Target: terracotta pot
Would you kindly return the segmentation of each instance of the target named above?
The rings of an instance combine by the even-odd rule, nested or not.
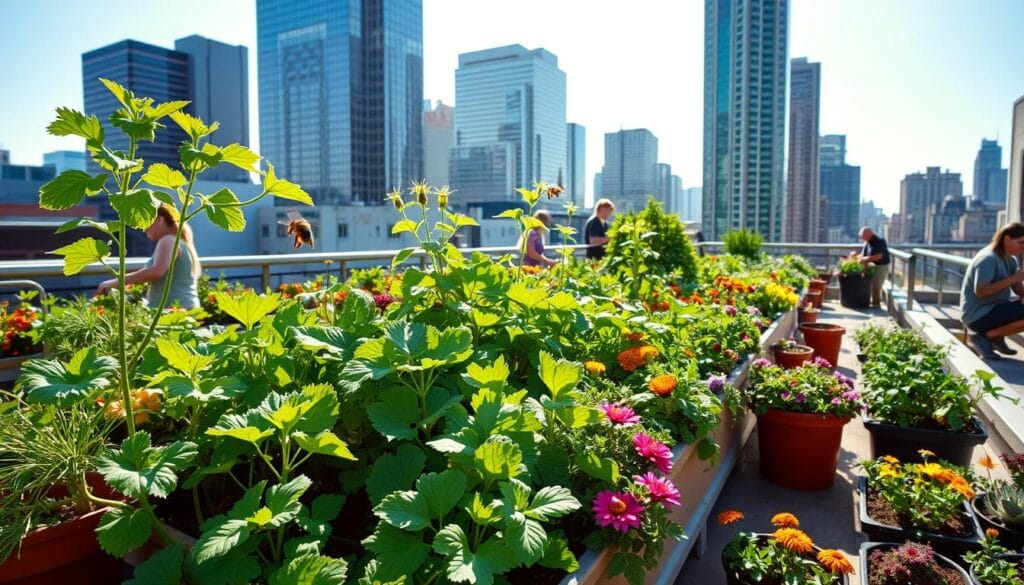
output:
[[[831,281],[834,276],[834,272],[830,269],[827,268],[823,270],[819,270],[817,279],[825,281],[826,285],[831,282]]]
[[[82,575],[89,575],[90,582],[98,583],[119,582],[121,577],[121,561],[106,554],[99,547],[95,532],[101,518],[108,508],[102,508],[57,524],[41,528],[29,534],[22,540],[19,551],[17,550],[0,565],[0,583],[24,585],[62,585],[74,582],[82,582]],[[87,480],[94,492],[99,496],[112,499],[121,497],[107,487],[99,474],[89,474]],[[65,497],[68,491],[62,487],[55,487],[49,492],[52,497]]]
[[[798,327],[806,344],[814,349],[814,357],[820,357],[828,361],[834,369],[837,364],[841,345],[845,329],[837,324],[817,323],[804,323]]]
[[[849,417],[790,412],[770,408],[766,413],[757,417],[758,440],[761,474],[773,482],[788,488],[802,490],[818,490],[830,488],[834,481],[838,462],[843,428],[849,421]]]
[[[816,291],[819,293],[817,297],[814,301],[815,307],[820,308],[826,295],[827,280],[819,279],[813,279],[808,283],[809,291]]]
[[[803,297],[802,304],[811,303],[815,308],[820,308],[822,301],[824,292],[820,290],[810,289],[805,292]]]
[[[815,309],[813,310],[807,310],[801,306],[798,310],[798,323],[812,323],[816,322],[820,313],[821,312]]]
[[[813,355],[813,349],[809,347],[801,345],[796,345],[787,349],[780,346],[770,346],[776,365],[785,369],[792,369],[800,366],[810,361]]]

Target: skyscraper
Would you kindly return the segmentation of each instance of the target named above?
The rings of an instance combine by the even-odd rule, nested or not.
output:
[[[555,55],[541,48],[529,50],[519,44],[460,54],[456,77],[456,90],[455,151],[452,158],[461,160],[457,175],[453,170],[452,183],[467,200],[476,201],[484,197],[485,193],[474,193],[471,186],[479,183],[477,175],[488,170],[468,163],[473,157],[466,154],[467,149],[484,149],[496,156],[507,157],[504,146],[511,148],[511,177],[505,181],[514,187],[529,187],[540,181],[564,186],[567,177],[566,79]],[[504,198],[509,199],[515,194],[511,189]]]
[[[960,174],[947,171],[943,172],[939,167],[927,167],[926,172],[909,174],[901,181],[900,212],[893,220],[893,228],[892,241],[903,243],[923,243],[927,231],[928,215],[933,205],[938,206],[950,195],[954,199],[963,198],[963,186]]]
[[[821,229],[827,233],[837,229],[835,241],[850,241],[856,238],[861,227],[860,214],[860,167],[846,164],[846,135],[825,135],[820,138],[819,145],[819,191],[826,204],[825,222]]]
[[[974,198],[987,204],[1005,206],[1007,195],[1007,169],[1002,168],[1002,149],[996,140],[990,140],[982,139],[981,146],[975,159],[974,168],[973,194]]]
[[[111,113],[122,107],[112,93],[97,79],[104,78],[117,82],[139,96],[154,98],[157,103],[190,99],[189,56],[184,53],[132,40],[124,40],[82,54],[84,109],[85,115],[96,115],[103,125],[106,143],[112,150],[128,152],[129,137],[112,126],[109,119]],[[166,128],[158,132],[154,142],[140,141],[137,145],[136,157],[144,159],[147,164],[162,163],[180,169],[179,148],[187,136],[174,122],[165,123]],[[87,162],[88,172],[97,173],[101,168],[90,158]]]
[[[597,196],[612,199],[621,211],[637,210],[645,207],[648,195],[660,198],[658,174],[658,140],[648,129],[631,129],[605,134],[605,151],[604,164],[601,174],[601,192]],[[671,178],[671,171],[669,167],[667,176]]]
[[[381,203],[387,191],[423,177],[422,136],[423,67],[422,54],[422,0],[313,0],[296,3],[290,0],[257,0],[257,20],[261,153],[276,165],[278,174],[302,185],[318,203]]]
[[[565,188],[572,202],[579,206],[584,206],[586,193],[585,182],[585,127],[575,123],[567,123],[567,168]]]
[[[221,145],[236,143],[249,146],[249,96],[247,48],[243,46],[234,46],[196,35],[175,40],[175,50],[187,54],[189,58],[189,98],[191,102],[186,110],[207,122],[217,121],[221,125],[212,137],[215,143]],[[233,165],[223,164],[202,174],[204,180],[235,181],[249,182],[249,173]]]
[[[62,150],[43,153],[43,162],[44,166],[53,166],[57,175],[67,170],[86,170],[86,157],[84,151],[77,151]],[[4,164],[1,160],[0,164]]]
[[[791,60],[790,105],[789,163],[786,187],[785,229],[783,238],[787,241],[800,242],[819,242],[824,240],[821,230],[821,210],[819,196],[818,146],[820,99],[820,63],[809,63],[805,57]]]
[[[1012,124],[1010,154],[1010,168],[1006,206],[1007,222],[1021,221],[1024,216],[1024,95],[1014,102],[1012,110]]]
[[[450,153],[453,143],[453,133],[455,109],[438,100],[435,108],[429,100],[425,100],[424,104],[423,123],[423,141],[424,175],[426,182],[433,186],[450,185],[449,172]]]
[[[758,231],[768,240],[780,240],[783,230],[783,147],[785,127],[788,11],[788,0],[705,0],[704,151],[703,213],[704,235],[709,239],[719,239],[727,230],[746,227]]]

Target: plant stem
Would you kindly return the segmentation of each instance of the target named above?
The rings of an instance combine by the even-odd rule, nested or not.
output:
[[[123,219],[119,222],[118,235],[118,269],[117,278],[120,295],[118,302],[118,340],[121,375],[120,384],[122,403],[125,412],[129,438],[135,435],[136,431],[130,393],[131,367],[127,360],[126,317],[126,252],[127,236],[125,223]],[[121,187],[121,197],[127,197],[132,171],[127,169],[123,175]],[[133,160],[136,153],[137,143],[135,138],[131,138],[128,153],[128,159]]]

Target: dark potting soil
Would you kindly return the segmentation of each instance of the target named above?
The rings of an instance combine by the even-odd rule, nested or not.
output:
[[[899,515],[895,512],[890,503],[879,494],[869,491],[867,506],[868,516],[877,522],[884,524],[906,528],[912,527],[909,515]],[[934,533],[948,536],[965,537],[969,538],[975,535],[975,529],[966,514],[961,514],[946,523]]]

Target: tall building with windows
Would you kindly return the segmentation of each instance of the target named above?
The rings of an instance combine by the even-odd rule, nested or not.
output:
[[[1014,102],[1012,110],[1012,123],[1008,188],[1006,203],[1006,218],[1007,222],[1021,221],[1024,216],[1024,95]]]
[[[44,153],[43,158],[43,162],[44,166],[53,166],[57,175],[67,170],[86,170],[86,157],[84,151],[74,151],[62,150]]]
[[[819,139],[819,192],[826,203],[825,207],[823,231],[834,235],[832,241],[855,241],[861,226],[860,217],[860,167],[846,164],[846,135],[825,135]]]
[[[646,205],[647,197],[651,195],[660,198],[658,158],[658,140],[648,129],[631,129],[605,134],[605,155],[601,175],[601,193],[597,196],[610,199],[624,212],[641,209]],[[671,176],[671,168],[661,170],[667,181]]]
[[[783,237],[786,241],[799,242],[823,242],[821,208],[819,197],[819,169],[818,152],[820,95],[820,63],[811,63],[805,58],[795,58],[791,62],[788,172],[786,184],[785,228]]]
[[[1007,169],[1002,167],[1002,149],[997,140],[990,140],[982,139],[980,148],[976,157],[974,165],[973,192],[974,198],[988,205],[1005,205],[1007,194]]]
[[[901,181],[900,208],[899,214],[893,219],[891,238],[893,242],[906,243],[921,243],[925,241],[929,221],[928,216],[934,206],[940,207],[948,197],[953,201],[963,200],[963,185],[960,174],[947,171],[943,172],[940,167],[927,167],[926,172],[909,174]]]
[[[719,239],[729,229],[746,228],[758,231],[768,240],[780,240],[783,230],[783,172],[786,96],[788,21],[788,0],[705,0],[705,67],[704,84],[703,233],[710,240]]]
[[[258,50],[261,154],[276,165],[277,173],[303,186],[319,204],[380,204],[390,189],[407,187],[411,181],[423,179],[422,130],[423,78],[422,0],[311,0],[297,3],[290,0],[256,0]]]
[[[487,200],[494,196],[502,183],[513,185],[502,199],[509,200],[514,196],[514,187],[530,187],[537,182],[564,185],[568,178],[567,159],[566,74],[559,69],[557,57],[543,48],[529,50],[517,44],[461,54],[456,72],[456,92],[455,149],[453,156],[452,186],[459,190],[461,199],[468,201]],[[499,158],[509,164],[511,176],[503,179],[494,174],[496,167],[487,160],[496,162]],[[486,193],[473,190],[485,180],[493,186]],[[488,156],[474,156],[473,152],[488,152]],[[482,163],[480,167],[471,161],[475,159]]]
[[[565,188],[572,202],[581,207],[585,204],[586,189],[585,156],[585,127],[575,123],[567,123],[567,166]]]
[[[453,134],[455,110],[439,100],[435,107],[430,100],[425,100],[423,116],[423,141],[424,177],[428,184],[437,187],[450,184],[449,169],[451,150],[453,143]]]

